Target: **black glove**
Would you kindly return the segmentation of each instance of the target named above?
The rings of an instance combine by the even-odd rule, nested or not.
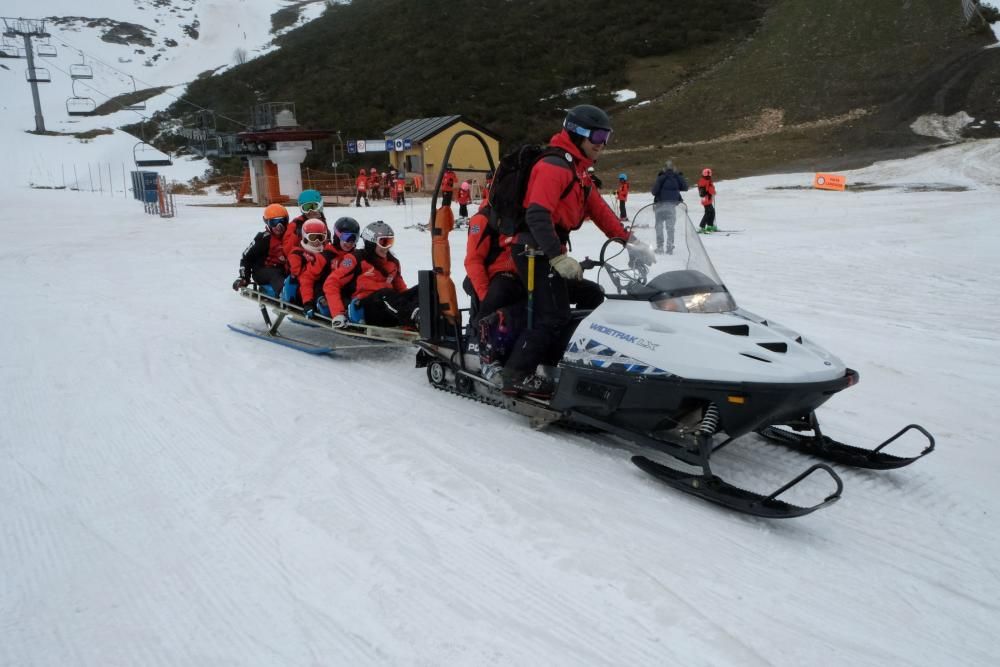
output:
[[[237,291],[242,288],[247,286],[249,284],[247,280],[241,277],[235,280],[232,286],[232,290]]]
[[[306,318],[311,319],[315,316],[315,307],[316,309],[315,301],[307,301],[309,302],[304,302],[302,307]]]

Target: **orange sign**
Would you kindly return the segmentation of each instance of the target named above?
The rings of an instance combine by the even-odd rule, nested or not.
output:
[[[844,191],[846,187],[846,177],[840,174],[824,173],[816,173],[814,179],[814,188],[819,189],[840,191]]]

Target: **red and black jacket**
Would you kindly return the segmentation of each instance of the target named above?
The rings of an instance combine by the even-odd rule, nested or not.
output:
[[[251,282],[254,278],[254,272],[266,267],[276,267],[286,271],[288,270],[286,255],[282,246],[282,238],[275,235],[268,231],[261,231],[254,238],[250,245],[244,250],[240,263],[240,277]]]
[[[345,313],[346,309],[343,298],[344,293],[353,294],[354,286],[361,270],[361,260],[357,251],[346,252],[341,250],[335,266],[330,266],[322,281],[322,293],[326,298],[331,318]],[[313,284],[319,284],[318,280]]]
[[[617,200],[622,202],[626,201],[629,193],[629,181],[619,181],[619,184],[616,195],[617,195]]]
[[[458,180],[458,177],[455,171],[449,169],[445,171],[442,179],[441,188],[442,193],[452,192],[454,188],[455,184]]]
[[[484,208],[470,219],[466,253],[464,264],[467,275],[479,299],[485,299],[491,279],[498,274],[506,272],[512,273],[516,272],[512,251],[512,246],[516,237],[502,235],[488,224],[488,208]]]
[[[587,168],[593,164],[572,141],[567,131],[563,130],[551,138],[549,145],[565,152],[561,155],[550,156],[538,161],[531,170],[523,204],[526,211],[525,222],[529,231],[520,233],[516,241],[533,245],[550,258],[563,254],[566,250],[570,232],[579,228],[588,216],[610,238],[628,239],[628,235],[620,220],[594,186]]]

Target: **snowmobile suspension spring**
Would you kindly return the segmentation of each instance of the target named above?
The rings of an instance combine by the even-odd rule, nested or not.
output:
[[[710,403],[706,409],[703,417],[696,432],[700,435],[710,436],[714,434],[717,430],[720,417],[719,411],[717,407],[714,403]]]

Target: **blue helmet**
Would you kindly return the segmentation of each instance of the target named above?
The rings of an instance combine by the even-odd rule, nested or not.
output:
[[[627,180],[627,174],[625,173],[619,173],[618,175],[618,179],[621,180]]]
[[[323,207],[323,199],[321,193],[313,189],[302,191],[299,196],[297,202],[300,209],[302,209],[304,204],[312,204],[316,206],[307,207],[311,210],[318,210],[322,211]],[[303,212],[307,212],[304,209]]]

